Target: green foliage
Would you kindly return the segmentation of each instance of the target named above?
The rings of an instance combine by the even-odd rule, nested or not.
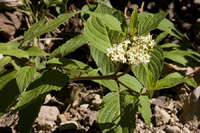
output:
[[[140,13],[138,17],[139,17],[138,20],[139,20],[138,27],[138,34],[141,35],[145,34],[157,28],[157,27],[161,21],[162,20],[164,19],[167,14],[168,13],[159,13],[155,14],[145,13]]]
[[[183,38],[184,40],[184,35],[178,30],[177,30],[172,22],[167,19],[163,19],[159,24],[157,28],[162,31],[164,31],[173,36],[177,37],[177,38],[182,40]]]
[[[138,12],[137,8],[134,8],[134,11],[132,13],[129,26],[130,30],[128,31],[132,34],[130,35],[134,35],[136,33],[138,24],[138,13],[136,12]]]
[[[10,45],[6,44],[0,44],[0,54],[6,55],[13,56],[20,58],[28,58],[28,53],[23,50],[22,50],[18,48],[14,48]]]
[[[110,58],[104,53],[94,47],[91,46],[90,49],[91,54],[93,58],[96,63],[96,64],[102,73],[103,74],[109,74],[114,73],[114,65]]]
[[[150,73],[152,73],[154,83],[153,81],[151,84],[155,84],[155,83],[159,78],[162,71],[163,65],[163,61],[164,59],[162,49],[161,49],[158,47],[157,47],[152,51],[151,56],[152,56],[150,60],[150,63],[147,64],[147,69],[148,69]],[[147,75],[147,72],[146,72],[144,64],[139,64],[137,65],[132,67],[132,70],[134,74],[141,83],[146,87],[148,86],[148,82],[147,82],[148,80],[147,79],[152,77],[148,77],[152,75]]]
[[[124,74],[126,75],[120,77],[119,80],[120,81],[126,85],[131,88],[131,90],[135,91],[139,93],[142,89],[143,87],[138,80],[134,77],[128,74]],[[115,80],[93,80],[93,81],[98,83],[109,89],[109,90],[115,92],[116,90],[117,92],[119,88],[118,85]],[[120,91],[128,90],[127,89],[127,88],[123,86],[120,86]]]
[[[30,41],[34,39],[36,37],[38,37],[43,34],[53,30],[57,28],[59,26],[65,22],[70,18],[76,14],[77,13],[66,13],[59,15],[57,18],[46,23],[45,24],[45,20],[44,19],[32,25],[24,34],[24,42]]]
[[[98,120],[99,124],[103,131],[103,133],[107,132],[109,133],[113,132],[122,133],[132,133],[134,130],[136,126],[136,119],[134,114],[136,113],[137,109],[136,103],[137,99],[133,96],[126,92],[121,92],[120,94],[116,92],[114,92],[107,94],[103,99],[103,108],[101,108],[98,114]]]
[[[45,99],[45,96],[47,95],[42,95],[44,96],[39,97],[36,99],[30,104],[24,108],[20,110],[19,111],[19,120],[18,124],[20,132],[23,133],[27,133],[31,132],[32,125],[37,117],[40,110],[40,108],[43,103]]]
[[[196,62],[196,64],[199,64],[200,60],[200,54],[197,52],[191,49],[187,48],[181,47],[181,45],[170,43],[166,44],[164,44],[160,47],[162,47],[164,51],[164,54],[165,58],[169,59],[175,62],[184,66],[192,66],[195,64],[192,62]]]
[[[49,71],[42,74],[41,77],[36,80],[32,83],[30,84],[29,89],[22,93],[20,98],[16,106],[15,107],[16,109],[21,108],[22,108],[28,104],[29,104],[39,97],[50,92],[54,90],[54,91],[58,91],[67,84],[68,80],[67,76],[59,71],[53,70],[54,71]]]
[[[51,53],[51,57],[56,57],[54,56],[60,55],[65,56],[71,53],[72,52],[73,52],[77,49],[83,45],[87,43],[87,41],[83,35],[79,35],[67,41],[56,49]]]
[[[35,46],[30,46],[32,47],[29,47],[25,50],[28,54],[30,56],[46,56],[49,54],[45,52],[39,48]]]
[[[144,120],[149,127],[150,127],[151,121],[151,114],[150,101],[148,97],[146,96],[140,96],[139,99],[139,111],[141,112],[142,116],[144,119]]]
[[[163,78],[158,81],[157,81],[155,89],[158,90],[162,89],[171,88],[182,83],[186,83],[191,86],[196,88],[197,86],[197,85],[194,79],[192,78],[185,77],[179,73],[177,72],[173,72],[175,73],[170,73],[170,74]]]
[[[9,107],[10,107],[15,103],[17,98],[19,94],[19,90],[17,86],[15,78],[17,71],[13,71],[9,72],[4,73],[6,74],[1,75],[0,80],[0,114],[5,113],[7,110],[8,112]]]
[[[21,92],[25,91],[23,90],[28,87],[28,86],[34,78],[34,74],[36,73],[36,69],[35,66],[26,66],[22,68],[17,72],[16,77],[16,81],[19,88],[19,91]]]
[[[6,56],[1,59],[0,60],[0,67],[1,67],[9,63],[12,59],[11,57],[7,56]]]
[[[113,42],[113,34],[118,36],[126,34],[123,32],[126,30],[126,26],[124,17],[122,16],[121,12],[118,11],[110,8],[106,6],[98,6],[94,13],[88,10],[90,9],[84,9],[82,12],[82,14],[89,14],[90,16],[86,23],[85,24],[84,30],[84,34],[90,43],[96,48],[104,53],[106,53],[106,49],[110,47],[111,47],[111,43]]]
[[[108,34],[108,32],[106,28],[105,24],[103,24],[99,18],[95,17],[93,17],[93,16],[89,18],[85,25],[84,32],[84,34],[87,39],[91,44],[92,45],[96,48],[104,53],[106,53],[106,49],[112,46],[111,45]]]

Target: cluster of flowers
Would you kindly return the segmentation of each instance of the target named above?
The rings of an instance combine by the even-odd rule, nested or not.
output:
[[[146,63],[150,62],[150,51],[154,46],[156,44],[154,40],[153,40],[151,35],[149,34],[148,34],[144,36],[139,36],[135,35],[131,40],[128,39],[118,44],[113,44],[113,47],[107,49],[107,56],[111,58],[111,60],[115,62],[119,62],[129,64],[133,64],[135,65],[141,63]]]

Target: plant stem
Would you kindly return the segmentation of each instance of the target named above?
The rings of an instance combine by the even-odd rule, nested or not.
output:
[[[140,93],[136,91],[135,91],[129,87],[125,84],[121,82],[121,81],[117,79],[117,82],[128,89],[131,93],[132,92],[133,95],[138,96],[140,95]]]
[[[83,80],[103,80],[107,79],[108,80],[112,79],[113,80],[117,77],[119,77],[117,75],[113,74],[112,75],[108,75],[98,76],[89,76],[81,77],[70,79],[70,81],[74,81]]]

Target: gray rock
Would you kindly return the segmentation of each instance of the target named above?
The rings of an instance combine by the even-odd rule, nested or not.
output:
[[[166,110],[163,109],[158,107],[159,106],[155,106],[155,111],[156,125],[158,126],[168,123],[170,119],[170,115],[168,114]]]
[[[186,127],[183,128],[183,133],[190,133],[190,130]]]
[[[36,121],[38,124],[38,125],[41,129],[45,129],[46,130],[54,128],[55,124],[56,125],[55,121],[57,120],[57,117],[60,113],[57,107],[55,106],[42,106],[39,113],[38,118],[37,117]]]
[[[167,126],[165,129],[166,133],[181,133],[181,129],[179,127],[175,126]]]

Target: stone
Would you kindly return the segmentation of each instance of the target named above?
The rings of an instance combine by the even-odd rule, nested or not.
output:
[[[159,126],[165,124],[167,124],[168,123],[170,119],[170,115],[168,114],[166,110],[163,109],[158,107],[159,106],[155,106],[155,111],[156,125]]]
[[[94,100],[92,100],[92,103],[96,105],[100,105],[102,101],[102,98],[101,100],[100,95],[96,94],[94,98]]]
[[[181,129],[179,127],[175,126],[167,126],[165,129],[166,133],[181,133]]]
[[[89,104],[84,104],[80,105],[80,110],[87,110],[89,106]]]
[[[42,129],[50,129],[54,128],[55,124],[56,125],[55,121],[57,120],[57,117],[60,113],[57,107],[55,106],[42,106],[39,113],[37,120],[36,118],[36,122],[37,122],[39,127]]]
[[[183,133],[190,133],[190,130],[186,127],[183,128]]]

